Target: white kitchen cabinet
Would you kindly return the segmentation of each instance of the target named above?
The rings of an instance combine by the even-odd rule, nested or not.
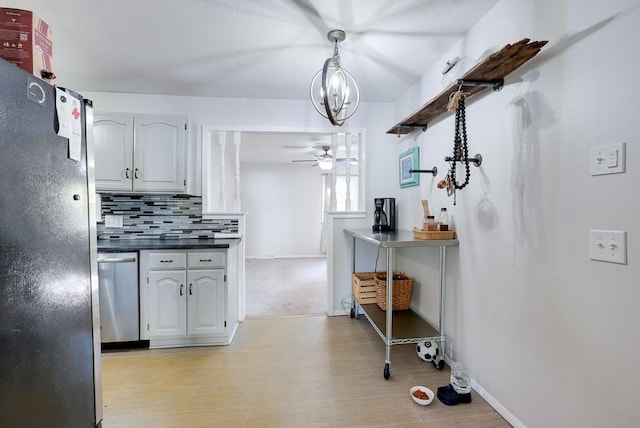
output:
[[[94,118],[94,134],[96,185],[97,191],[144,192],[163,192],[180,193],[185,191],[187,184],[186,180],[187,118],[182,116],[148,115],[113,113],[95,113]]]
[[[209,270],[189,270],[187,275],[188,289],[188,308],[187,327],[188,335],[193,336],[207,336],[224,335],[225,325],[224,326],[225,318],[225,302],[224,298],[225,294],[225,278],[224,269],[213,269]]]
[[[148,281],[147,285],[148,291],[148,320],[147,324],[148,336],[153,338],[166,337],[174,337],[185,336],[187,333],[187,324],[186,320],[187,310],[185,293],[186,273],[183,269],[182,271],[149,271],[147,277]]]
[[[237,326],[237,296],[236,285],[227,283],[227,249],[215,250],[149,250],[140,252],[140,269],[141,339],[150,341],[150,348],[172,347],[202,345],[229,344]]]
[[[133,127],[133,116],[125,114],[108,114],[94,113],[94,139],[95,161],[96,190],[127,191],[132,191],[133,143],[134,138]]]

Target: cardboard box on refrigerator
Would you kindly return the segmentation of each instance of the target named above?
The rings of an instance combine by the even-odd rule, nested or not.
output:
[[[53,76],[42,75],[42,71],[53,73],[53,32],[47,23],[31,11],[11,8],[0,8],[0,57],[39,77],[51,79]]]

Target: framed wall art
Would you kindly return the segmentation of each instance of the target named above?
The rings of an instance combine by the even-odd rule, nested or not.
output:
[[[399,157],[399,183],[401,188],[411,187],[419,185],[419,173],[412,173],[409,171],[420,169],[419,162],[419,147],[415,147],[403,153]]]

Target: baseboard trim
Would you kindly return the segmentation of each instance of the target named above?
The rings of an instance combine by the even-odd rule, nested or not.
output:
[[[472,378],[471,379],[471,383],[472,389],[478,393],[486,402],[510,424],[515,428],[527,428],[526,425],[515,416],[494,397]],[[445,355],[445,361],[450,367],[453,361],[450,357],[446,356]]]
[[[472,388],[493,408],[508,422],[515,428],[527,428],[526,425],[515,416],[494,397],[489,393],[480,385],[472,379],[471,382]]]

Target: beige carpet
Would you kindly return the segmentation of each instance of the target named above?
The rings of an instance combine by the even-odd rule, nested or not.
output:
[[[327,287],[326,272],[326,258],[287,258],[285,259],[247,259],[245,264],[246,272],[246,317],[272,317],[326,314]]]

